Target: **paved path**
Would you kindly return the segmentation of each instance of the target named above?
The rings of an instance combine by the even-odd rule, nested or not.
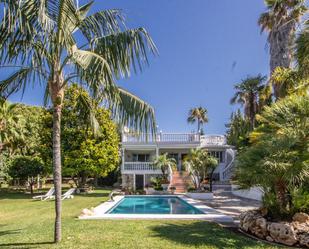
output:
[[[238,217],[241,212],[253,209],[257,209],[262,204],[258,201],[252,200],[239,197],[232,194],[228,187],[217,187],[217,185],[214,189],[214,198],[213,200],[209,200],[203,201],[205,204],[216,209],[217,210],[227,215],[232,216],[236,224],[240,223]]]

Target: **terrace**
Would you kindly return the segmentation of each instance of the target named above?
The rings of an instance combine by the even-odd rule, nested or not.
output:
[[[200,145],[198,144],[205,145],[226,145],[226,140],[225,136],[221,135],[201,135],[198,133],[165,133],[159,132],[161,133],[154,134],[140,133],[142,134],[130,133],[123,133],[122,140],[122,144],[195,144]]]

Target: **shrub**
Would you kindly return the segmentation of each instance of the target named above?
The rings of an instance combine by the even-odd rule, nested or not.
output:
[[[37,157],[23,156],[18,156],[20,157],[15,157],[12,162],[9,171],[9,175],[13,178],[18,178],[25,181],[29,184],[31,193],[33,193],[33,187],[36,181],[36,177],[39,175],[44,174],[45,170],[44,169],[43,163],[41,159]]]
[[[296,189],[293,191],[291,191],[291,196],[294,212],[304,212],[309,213],[309,191],[307,191],[303,189]]]
[[[154,189],[161,188],[162,182],[162,177],[152,177],[151,180],[151,184],[153,185]]]
[[[309,124],[308,120],[309,114],[309,97],[305,96],[301,97],[297,96],[292,96],[277,102],[270,107],[266,107],[262,114],[257,116],[260,126],[250,134],[250,138],[251,146],[240,152],[236,164],[236,180],[240,186],[246,188],[256,186],[262,187],[265,193],[263,204],[270,211],[271,215],[284,218],[288,217],[292,217],[295,212],[301,211],[302,203],[306,200],[300,199],[299,195],[293,194],[293,191],[300,189],[305,184],[309,182]]]

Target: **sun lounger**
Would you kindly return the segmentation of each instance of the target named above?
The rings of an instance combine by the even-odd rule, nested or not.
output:
[[[42,195],[34,196],[33,199],[38,200],[45,201],[43,200],[51,199],[53,198],[54,190],[55,192],[54,187],[52,187],[46,194]]]

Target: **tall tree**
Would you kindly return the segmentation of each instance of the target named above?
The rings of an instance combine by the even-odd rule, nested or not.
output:
[[[197,130],[198,132],[202,132],[202,128],[203,124],[208,123],[208,113],[207,109],[200,106],[200,107],[193,108],[189,110],[187,121],[189,123],[197,123]]]
[[[105,177],[107,174],[116,169],[119,164],[119,139],[116,124],[110,119],[110,112],[101,107],[99,107],[95,101],[90,99],[89,93],[75,84],[66,89],[64,101],[62,120],[62,136],[63,174],[70,175],[78,187],[84,186],[89,176],[95,177],[98,176]],[[92,111],[95,116],[100,131],[97,137],[91,128],[90,120],[87,117],[87,110],[85,111],[81,105],[82,99],[86,99],[92,106]]]
[[[16,110],[18,106],[17,104],[13,104],[8,102],[3,99],[1,100],[0,101],[0,154],[4,149],[8,150],[9,154],[13,154],[12,153],[15,147],[16,142],[23,139],[23,135],[22,116],[18,115],[17,116]]]
[[[303,73],[298,68],[294,69],[288,68],[283,68],[280,67],[276,68],[272,75],[270,79],[270,84],[273,85],[277,85],[278,91],[278,99],[281,99],[286,97],[291,94],[306,95],[309,87],[308,81]]]
[[[239,153],[236,165],[236,176],[238,183],[245,188],[256,186],[262,187],[265,193],[263,201],[265,206],[269,209],[271,215],[278,216],[293,216],[294,211],[298,212],[301,210],[293,210],[293,198],[291,191],[302,188],[309,180],[309,152],[308,148],[309,144],[309,124],[308,120],[309,112],[309,96],[303,96],[291,95],[275,103],[271,106],[265,108],[263,112],[257,117],[261,125],[253,132],[250,135],[251,146],[243,150]]]
[[[295,36],[296,26],[299,22],[301,17],[303,16],[307,9],[306,5],[305,0],[264,0],[267,8],[267,12],[261,14],[258,23],[261,27],[261,31],[268,31],[268,39],[270,54],[270,69],[271,75],[277,67],[281,67],[288,68],[291,66],[292,58],[292,46]],[[273,85],[274,92],[274,96],[278,99],[280,92],[279,85]]]
[[[297,64],[298,75],[301,79],[301,83],[297,85],[296,90],[298,91],[307,93],[308,92],[309,84],[309,80],[308,82],[309,76],[309,21],[307,20],[302,30],[298,36],[296,40],[296,47],[295,56]]]
[[[208,177],[209,179],[210,191],[212,191],[213,175],[213,174],[215,170],[218,165],[218,161],[215,157],[211,156],[207,150],[202,149],[198,148],[199,149],[192,149],[188,155],[185,160],[186,170],[190,173],[192,177],[193,183],[196,189],[201,190],[201,184],[204,179]]]
[[[35,156],[33,155],[39,156],[39,148],[41,144],[42,136],[42,130],[45,129],[42,117],[47,114],[47,110],[45,108],[36,106],[32,106],[21,104],[17,104],[17,105],[14,111],[16,116],[20,119],[20,126],[22,127],[22,131],[23,139],[20,139],[17,141],[15,150],[16,150],[15,154],[20,154],[24,156]]]
[[[31,194],[33,194],[33,191],[36,180],[38,175],[44,174],[44,166],[42,160],[38,157],[22,156],[18,156],[13,159],[13,160],[9,169],[9,173],[11,177],[20,179],[21,180],[27,182],[30,187]]]
[[[53,107],[53,167],[55,191],[55,212],[56,210],[54,241],[57,242],[61,241],[61,151],[60,146],[61,116],[65,89],[72,81],[77,82],[88,90],[93,98],[104,100],[112,110],[116,118],[129,126],[139,130],[155,129],[153,109],[149,105],[130,93],[117,87],[115,79],[129,76],[131,69],[142,70],[144,65],[148,63],[148,51],[155,53],[156,49],[152,40],[144,28],[126,29],[123,16],[119,10],[112,10],[100,11],[89,15],[93,0],[80,7],[76,0],[6,0],[2,1],[4,5],[4,14],[0,26],[0,60],[1,66],[15,66],[16,71],[6,79],[0,82],[0,94],[5,97],[19,90],[23,90],[31,84],[37,83],[46,86],[45,103],[50,99]],[[89,108],[88,104],[83,102],[85,108]],[[93,117],[90,110],[89,117]]]
[[[239,109],[234,113],[232,113],[230,119],[230,123],[226,124],[227,132],[226,130],[227,143],[234,146],[239,150],[248,145],[249,140],[249,136],[251,129],[250,123],[248,119],[244,117],[240,110]]]
[[[233,97],[230,102],[234,104],[238,103],[244,106],[244,111],[245,117],[249,119],[250,121],[251,129],[253,129],[255,125],[255,116],[261,108],[259,104],[260,102],[259,98],[260,100],[261,93],[265,92],[265,87],[264,83],[266,80],[266,76],[259,75],[254,77],[249,76],[233,87],[236,91]]]

